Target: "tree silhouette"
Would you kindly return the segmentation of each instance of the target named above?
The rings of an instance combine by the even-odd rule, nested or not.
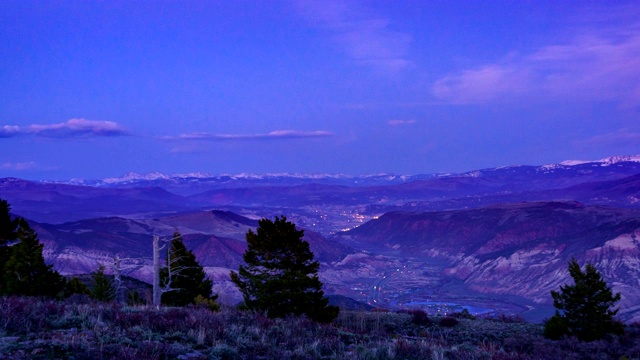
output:
[[[193,252],[187,249],[180,234],[176,232],[167,250],[167,266],[161,269],[160,274],[160,281],[164,288],[161,298],[161,302],[166,305],[173,306],[184,306],[195,303],[198,296],[213,301],[217,299],[218,295],[212,295],[212,280],[208,279],[203,267],[198,263]]]
[[[3,293],[6,285],[4,277],[5,271],[5,266],[10,256],[10,245],[16,240],[17,236],[16,230],[17,228],[17,222],[11,218],[10,211],[10,205],[6,200],[0,199],[0,293]]]
[[[64,297],[69,297],[73,295],[90,295],[90,290],[78,277],[74,277],[67,281],[64,291]]]
[[[65,280],[57,271],[53,270],[53,266],[46,264],[42,253],[43,245],[39,241],[37,235],[23,218],[18,218],[16,221],[16,231],[18,243],[10,247],[9,258],[4,267],[5,294],[9,294],[33,296],[54,296],[61,295],[65,285]]]
[[[313,260],[313,254],[310,250],[308,242],[302,240],[304,232],[298,229],[283,216],[272,221],[265,219],[260,220],[256,234],[251,230],[247,231],[246,238],[248,247],[243,256],[246,265],[239,267],[238,273],[231,271],[231,278],[243,295],[244,305],[248,308],[266,312],[271,317],[283,317],[289,314],[300,315],[304,314],[316,321],[323,322],[329,322],[336,318],[339,311],[338,307],[328,305],[328,299],[323,296],[322,285],[317,274],[319,267],[319,263]]]
[[[17,235],[16,232],[17,226],[17,222],[11,219],[10,212],[10,205],[6,200],[0,199],[0,246],[4,246],[8,243],[16,239]]]
[[[107,275],[105,273],[105,269],[104,265],[100,264],[97,270],[91,274],[94,282],[93,286],[90,292],[91,297],[96,300],[106,302],[110,302],[114,300],[116,293],[114,283],[112,279]]]
[[[611,289],[602,278],[600,274],[592,264],[587,263],[584,273],[574,258],[569,264],[569,273],[574,281],[574,285],[562,285],[559,292],[551,291],[556,311],[555,315],[546,322],[544,332],[547,338],[558,339],[565,335],[574,336],[583,341],[591,341],[600,339],[609,334],[623,334],[623,325],[613,319],[619,310],[611,308],[620,300],[620,293],[613,295]]]

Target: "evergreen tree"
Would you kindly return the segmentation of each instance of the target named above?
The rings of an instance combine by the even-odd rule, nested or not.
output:
[[[145,299],[142,298],[137,290],[132,290],[134,291],[130,291],[127,293],[127,297],[126,304],[130,306],[134,306],[145,305],[146,303]]]
[[[46,264],[42,253],[44,245],[40,243],[36,234],[24,219],[19,218],[15,220],[17,226],[16,233],[19,241],[9,249],[10,256],[5,265],[5,271],[4,275],[5,285],[4,293],[9,294],[33,296],[55,296],[60,294],[64,290],[65,280],[57,271],[53,270],[53,266]]]
[[[104,265],[100,264],[97,270],[91,273],[94,284],[91,290],[91,297],[96,300],[106,302],[110,302],[114,300],[116,294],[114,285],[113,281],[109,276],[104,273],[105,269]]]
[[[574,281],[574,285],[565,285],[560,287],[560,292],[551,291],[556,311],[555,315],[546,322],[544,332],[547,338],[558,339],[566,335],[572,335],[583,341],[591,341],[603,338],[606,334],[623,334],[622,324],[614,320],[614,316],[618,313],[618,309],[612,309],[615,303],[620,300],[620,293],[613,295],[612,290],[602,278],[600,274],[593,265],[588,263],[583,272],[574,258],[569,264],[569,273]]]
[[[17,236],[16,230],[17,228],[17,222],[11,219],[10,212],[10,205],[6,200],[0,199],[0,294],[5,291],[5,283],[4,278],[5,270],[5,266],[10,256],[10,245],[16,240]]]
[[[74,277],[67,281],[64,292],[64,297],[69,297],[74,294],[85,295],[90,295],[89,289],[78,277]]]
[[[198,296],[214,301],[217,299],[218,295],[212,295],[212,280],[208,279],[203,267],[198,263],[195,256],[192,251],[186,249],[180,234],[176,232],[167,250],[167,266],[161,269],[160,276],[160,282],[165,286],[161,298],[161,302],[166,305],[173,306],[185,306],[190,304],[194,304]]]
[[[10,205],[6,200],[0,199],[0,246],[4,246],[11,242],[15,240],[17,236],[16,232],[17,226],[17,222],[11,219],[10,212]]]
[[[286,216],[272,221],[265,219],[260,220],[256,233],[250,230],[246,235],[248,247],[243,256],[246,265],[239,267],[238,273],[231,271],[231,278],[243,295],[244,305],[248,308],[266,312],[271,317],[283,317],[289,314],[293,314],[297,316],[304,314],[316,321],[323,322],[329,322],[336,318],[339,311],[338,307],[328,305],[328,299],[323,296],[322,285],[317,274],[319,267],[319,263],[313,260],[314,255],[310,250],[308,242],[302,240],[304,234],[303,230],[297,230],[294,224],[286,221]]]

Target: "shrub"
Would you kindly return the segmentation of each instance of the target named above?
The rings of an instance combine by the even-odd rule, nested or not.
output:
[[[459,321],[456,318],[447,316],[448,317],[442,317],[439,321],[439,325],[443,327],[453,327],[457,325],[458,325]]]
[[[67,281],[64,291],[64,297],[68,298],[69,297],[76,294],[81,295],[87,295],[91,293],[88,288],[78,277],[74,277]]]
[[[416,325],[423,326],[427,326],[432,325],[433,322],[431,320],[426,312],[422,310],[418,309],[412,309],[405,312],[410,315],[411,315],[411,322]]]
[[[443,324],[439,326],[420,327],[412,324],[413,311],[404,311],[400,313],[342,312],[333,324],[319,324],[305,317],[268,318],[264,312],[239,311],[225,306],[218,313],[195,305],[178,308],[130,308],[111,303],[73,304],[69,300],[55,301],[29,297],[0,297],[0,359],[49,359],[53,358],[142,360],[151,359],[338,359],[446,359],[457,360],[476,359],[529,360],[562,359],[567,360],[640,359],[640,326],[631,324],[623,336],[583,343],[573,336],[554,341],[542,337],[542,325],[526,323],[508,323],[489,318],[472,321],[460,321],[456,328],[441,327],[453,317],[438,318]]]
[[[501,322],[506,323],[522,323],[526,322],[522,316],[515,314],[508,314],[500,313],[494,319]]]
[[[127,293],[127,302],[126,300],[127,305],[132,306],[136,306],[145,305],[147,302],[142,298],[137,290],[135,290]]]
[[[23,297],[11,296],[0,298],[0,328],[10,333],[21,334],[26,334],[37,331],[41,331],[49,329],[52,321],[62,316],[65,311],[65,306],[54,301],[50,300],[46,300],[30,297]]]
[[[477,318],[469,312],[468,309],[464,308],[463,310],[459,312],[455,312],[451,314],[451,317],[454,317],[458,319],[467,319],[474,320]]]
[[[194,300],[195,305],[198,307],[203,307],[208,309],[212,311],[218,311],[220,310],[220,306],[215,300],[210,298],[206,298],[201,295],[198,295]]]

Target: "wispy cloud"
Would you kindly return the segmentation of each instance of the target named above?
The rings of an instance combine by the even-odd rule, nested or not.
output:
[[[202,133],[192,133],[184,134],[174,137],[166,137],[163,139],[172,140],[201,140],[214,141],[237,140],[258,140],[281,139],[315,138],[333,136],[334,133],[327,131],[308,131],[286,130],[277,130],[268,133],[260,134],[224,134]]]
[[[386,74],[395,74],[411,66],[412,62],[407,57],[408,48],[412,40],[410,35],[402,32],[393,30],[390,20],[370,13],[360,8],[355,8],[355,4],[338,1],[332,1],[297,0],[296,4],[301,14],[314,26],[328,31],[333,35],[336,42],[341,45],[347,55],[359,64],[366,65]]]
[[[618,130],[602,134],[596,135],[578,142],[580,144],[592,146],[608,146],[612,145],[627,146],[640,146],[640,131],[627,128],[619,129]]]
[[[32,135],[44,137],[60,138],[79,137],[104,136],[119,136],[128,135],[128,131],[116,122],[108,121],[100,121],[81,119],[71,119],[65,122],[52,124],[35,124],[27,126],[5,125],[0,128],[0,137],[12,137],[22,135]]]
[[[34,162],[19,162],[17,163],[0,163],[0,170],[22,171],[37,169],[38,165]]]
[[[412,119],[408,120],[397,119],[393,119],[388,121],[388,124],[392,126],[396,126],[409,125],[414,124],[416,121]]]
[[[631,107],[640,106],[640,30],[636,25],[597,33],[592,31],[586,35],[577,36],[564,44],[546,46],[526,55],[507,55],[503,61],[463,71],[443,77],[434,83],[431,91],[435,97],[445,102],[462,104],[506,101],[523,96],[531,98],[549,98],[573,100],[602,101],[614,100],[625,106]]]
[[[1,127],[0,128],[0,138],[5,137],[10,137],[18,135],[22,132],[19,126],[9,125],[5,125]]]

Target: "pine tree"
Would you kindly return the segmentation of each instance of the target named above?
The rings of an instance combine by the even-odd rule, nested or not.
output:
[[[545,337],[556,339],[566,335],[572,335],[583,341],[591,341],[603,338],[608,334],[622,334],[623,330],[621,323],[615,321],[614,317],[619,309],[612,309],[616,302],[620,300],[620,293],[613,295],[612,290],[602,278],[600,274],[592,264],[587,263],[584,273],[574,258],[569,264],[569,273],[574,281],[574,285],[565,285],[560,287],[560,292],[551,291],[556,311],[555,315],[545,324]]]
[[[0,246],[4,246],[16,239],[17,235],[16,232],[17,226],[17,222],[11,219],[10,212],[10,205],[6,200],[0,199]]]
[[[105,269],[104,265],[100,264],[97,270],[91,273],[94,284],[90,292],[91,297],[96,300],[104,302],[110,302],[114,300],[116,294],[114,285],[113,281],[109,276],[105,274]]]
[[[10,248],[10,256],[5,265],[5,286],[4,293],[9,294],[33,296],[58,296],[64,290],[65,280],[57,271],[53,270],[53,266],[46,264],[42,253],[44,245],[40,243],[36,234],[24,219],[18,218],[16,222],[17,227],[16,232],[19,242]]]
[[[17,228],[17,222],[11,218],[10,211],[10,205],[6,200],[0,199],[0,294],[4,293],[5,289],[5,282],[4,277],[6,264],[10,256],[10,245],[16,240],[17,236],[16,230]]]
[[[231,271],[231,278],[243,295],[244,304],[247,308],[266,312],[271,317],[283,317],[289,314],[298,316],[304,314],[316,321],[323,322],[330,322],[338,316],[339,308],[328,305],[328,299],[323,296],[322,285],[317,274],[319,267],[319,263],[313,260],[313,254],[310,250],[309,243],[303,240],[304,230],[299,230],[283,216],[272,221],[265,219],[260,220],[256,233],[250,230],[246,235],[248,247],[243,256],[246,265],[239,267],[238,273]]]
[[[142,298],[137,290],[132,290],[134,291],[130,291],[127,293],[127,297],[126,304],[130,306],[134,306],[145,305],[146,303],[145,299]]]
[[[193,252],[187,249],[180,234],[176,232],[167,250],[167,266],[161,269],[160,276],[160,281],[165,288],[161,297],[161,302],[166,305],[173,306],[185,306],[190,304],[194,304],[198,296],[213,301],[217,299],[218,295],[212,295],[212,280],[208,279],[203,267],[198,263]]]
[[[64,292],[64,297],[69,297],[76,294],[81,295],[89,295],[90,293],[89,289],[78,277],[74,277],[67,281]]]

